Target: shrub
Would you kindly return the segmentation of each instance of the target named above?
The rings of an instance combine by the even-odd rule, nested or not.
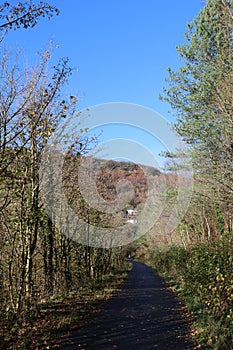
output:
[[[176,288],[185,299],[197,323],[199,339],[203,346],[207,348],[226,350],[231,348],[233,343],[233,245],[231,240],[222,239],[213,243],[208,243],[191,246],[186,250],[182,247],[174,246],[163,248],[156,248],[151,254],[151,258],[152,264],[156,271],[168,278],[169,282],[176,284]]]

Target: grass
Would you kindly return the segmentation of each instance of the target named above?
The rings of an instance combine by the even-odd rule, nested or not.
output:
[[[115,271],[111,274],[105,276],[101,282],[80,288],[78,291],[74,291],[65,296],[60,295],[54,296],[51,300],[39,304],[31,310],[23,323],[15,321],[14,324],[5,326],[0,332],[0,349],[23,350],[31,350],[54,349],[58,347],[57,338],[61,339],[69,336],[70,331],[80,326],[86,321],[89,316],[99,312],[101,306],[114,294],[120,291],[127,278],[129,270],[131,269],[131,264],[126,264],[124,269]]]

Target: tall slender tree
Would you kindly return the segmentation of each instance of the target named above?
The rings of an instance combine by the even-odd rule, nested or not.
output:
[[[203,202],[209,202],[208,206],[214,207],[215,215],[220,225],[225,216],[225,224],[232,227],[233,191],[233,106],[232,94],[233,90],[233,0],[208,0],[199,14],[188,26],[185,44],[176,47],[183,64],[178,72],[168,68],[169,77],[166,79],[167,85],[164,89],[163,99],[167,101],[175,111],[177,118],[175,129],[183,138],[189,146],[187,151],[192,160],[198,182],[196,190],[202,203],[202,210],[205,206]],[[207,217],[204,213],[207,222]]]

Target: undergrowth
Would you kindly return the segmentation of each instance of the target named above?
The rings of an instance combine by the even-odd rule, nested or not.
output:
[[[204,243],[190,246],[186,249],[179,246],[174,246],[159,248],[155,248],[150,254],[147,262],[161,275],[167,280],[175,291],[183,298],[191,313],[194,327],[196,332],[196,336],[203,349],[226,350],[233,349],[233,242],[228,239],[222,239],[218,241],[210,243]]]
[[[115,270],[110,274],[103,276],[103,280],[98,282],[90,281],[90,283],[80,287],[78,290],[72,290],[65,295],[56,295],[49,299],[31,307],[29,310],[25,310],[24,314],[19,318],[12,315],[7,319],[0,318],[0,349],[21,350],[36,349],[51,349],[56,348],[58,344],[62,339],[67,337],[72,329],[83,324],[89,316],[99,311],[101,304],[105,301],[109,299],[112,295],[120,290],[128,275],[129,270],[133,267],[127,263],[121,269]]]

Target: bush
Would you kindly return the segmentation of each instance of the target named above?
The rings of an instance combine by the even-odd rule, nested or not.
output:
[[[185,299],[197,323],[199,339],[204,348],[218,349],[225,350],[232,348],[233,340],[233,245],[231,240],[226,240],[222,239],[214,243],[208,243],[191,246],[186,250],[184,248],[175,246],[165,248],[155,249],[151,254],[151,262],[156,271],[160,273],[172,283]]]

